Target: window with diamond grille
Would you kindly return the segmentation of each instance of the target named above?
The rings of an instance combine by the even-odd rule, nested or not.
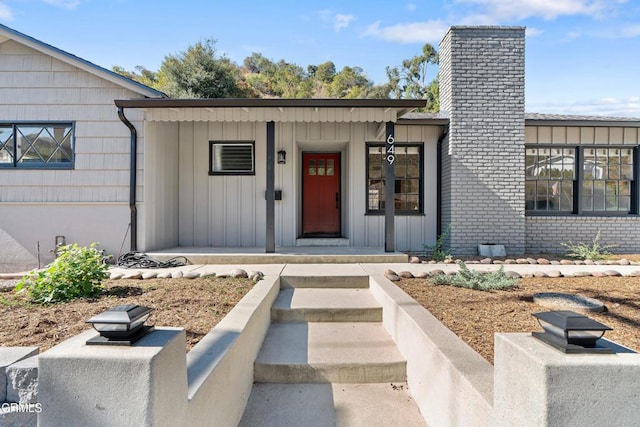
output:
[[[0,167],[27,168],[73,168],[74,160],[74,128],[72,123],[41,123],[33,124],[0,124]]]

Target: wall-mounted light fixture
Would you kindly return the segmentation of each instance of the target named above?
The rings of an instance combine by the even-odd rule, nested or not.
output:
[[[113,345],[130,346],[153,330],[153,326],[145,326],[144,324],[151,314],[152,308],[136,305],[120,305],[103,312],[87,320],[86,323],[91,323],[93,327],[100,335],[90,339],[85,343],[88,345]]]
[[[277,153],[277,163],[280,164],[286,164],[286,151],[284,150],[279,150]]]
[[[613,350],[607,347],[598,346],[597,342],[604,334],[608,330],[613,329],[585,316],[571,311],[551,311],[532,314],[534,315],[545,332],[533,332],[532,336],[565,353],[613,353]]]

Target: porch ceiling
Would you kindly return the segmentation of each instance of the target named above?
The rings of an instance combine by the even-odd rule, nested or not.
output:
[[[143,110],[147,121],[201,121],[224,122],[376,122],[395,122],[401,116],[417,107],[423,106],[424,101],[409,100],[367,99],[347,100],[337,99],[170,99],[135,99],[131,100],[115,100],[116,106],[123,108],[137,108]]]

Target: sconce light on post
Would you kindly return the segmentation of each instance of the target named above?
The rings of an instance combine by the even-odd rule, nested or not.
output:
[[[112,308],[97,315],[86,321],[86,323],[91,323],[93,327],[100,335],[90,339],[85,343],[88,345],[109,345],[130,346],[149,333],[153,331],[153,326],[146,326],[144,324],[151,314],[152,308],[136,305],[121,305]]]
[[[286,164],[286,151],[284,150],[279,150],[277,153],[277,163],[280,164]]]
[[[571,311],[551,311],[549,312],[534,313],[533,316],[536,317],[544,332],[533,332],[532,336],[561,351],[568,354],[591,353],[609,354],[614,352],[611,348],[598,346],[597,342],[604,334],[608,330],[613,329],[585,316]]]

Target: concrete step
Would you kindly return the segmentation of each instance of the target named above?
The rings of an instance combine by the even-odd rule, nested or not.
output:
[[[295,288],[369,288],[369,276],[363,275],[337,275],[335,276],[325,276],[321,277],[317,276],[280,276],[280,289]]]
[[[382,322],[382,308],[371,294],[368,289],[344,289],[340,288],[332,289],[308,288],[282,289],[271,309],[271,317],[273,322]]]
[[[426,426],[425,420],[421,415],[407,388],[406,383],[362,384],[261,384],[255,383],[244,414],[239,426],[244,427],[256,426],[267,427],[294,426],[316,427],[333,426],[400,426],[411,427]]]
[[[255,382],[274,383],[379,383],[397,381],[406,381],[406,361],[400,353],[382,323],[356,322],[312,322],[308,323],[274,323],[270,327],[254,364],[254,378]]]

